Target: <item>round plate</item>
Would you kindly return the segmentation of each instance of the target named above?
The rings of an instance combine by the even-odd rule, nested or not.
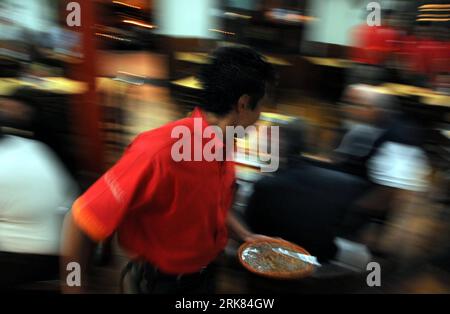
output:
[[[248,270],[253,273],[266,277],[280,279],[294,279],[303,278],[311,275],[315,268],[313,264],[307,262],[301,259],[298,254],[304,257],[311,256],[311,254],[301,247],[287,241],[274,239],[268,240],[259,240],[245,243],[241,245],[238,251],[238,257],[241,264]]]

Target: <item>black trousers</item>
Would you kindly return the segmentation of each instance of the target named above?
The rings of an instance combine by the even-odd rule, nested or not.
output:
[[[197,273],[178,275],[170,275],[162,273],[155,267],[148,263],[130,262],[124,271],[123,276],[124,277],[129,275],[132,287],[132,292],[143,294],[179,294],[183,295],[198,294],[213,294],[215,291],[215,279],[213,267],[209,266]]]

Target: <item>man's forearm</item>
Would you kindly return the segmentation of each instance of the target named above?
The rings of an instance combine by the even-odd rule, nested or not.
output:
[[[242,222],[239,219],[234,213],[230,212],[227,218],[227,223],[230,234],[233,239],[239,242],[249,242],[261,240],[272,240],[272,238],[268,236],[254,233]]]
[[[244,241],[252,235],[252,233],[237,217],[234,213],[230,211],[227,218],[227,223],[230,234],[230,235],[234,240],[239,241]]]
[[[95,243],[86,236],[78,227],[73,220],[72,214],[70,212],[66,217],[64,224],[61,248],[60,276],[61,280],[61,288],[63,293],[82,293],[87,285],[87,273],[90,258],[95,247]],[[68,278],[69,274],[76,269],[69,266],[79,267],[80,285],[74,284],[73,282],[73,278]]]

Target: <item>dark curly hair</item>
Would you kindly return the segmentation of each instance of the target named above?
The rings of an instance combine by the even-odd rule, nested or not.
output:
[[[264,57],[252,49],[247,47],[239,46],[232,46],[219,48],[213,52],[210,58],[210,62],[204,65],[200,71],[199,78],[203,88],[201,108],[206,111],[221,115],[225,115],[231,111],[242,95],[249,95],[251,100],[250,106],[253,110],[266,93],[266,84],[272,82],[275,78],[274,68],[267,62]]]

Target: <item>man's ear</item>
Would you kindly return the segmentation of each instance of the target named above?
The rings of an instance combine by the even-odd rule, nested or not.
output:
[[[239,99],[237,105],[237,112],[239,113],[243,111],[248,108],[249,108],[250,102],[250,96],[246,94],[243,94]]]

